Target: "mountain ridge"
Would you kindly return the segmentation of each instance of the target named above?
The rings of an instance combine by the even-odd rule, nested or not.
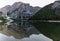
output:
[[[54,3],[52,3],[44,7],[40,10],[28,20],[56,20],[56,19],[60,19],[59,17],[60,17],[60,10],[59,9],[60,9],[59,5],[60,6],[60,1],[56,1]],[[39,16],[37,17],[37,16]],[[59,3],[59,4],[58,3]],[[56,4],[56,5],[55,5]],[[58,5],[57,4],[58,4]]]

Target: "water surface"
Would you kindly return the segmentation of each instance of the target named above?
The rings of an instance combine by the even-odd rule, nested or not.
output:
[[[40,30],[39,32],[35,27],[35,26],[32,25],[27,22],[11,22],[13,23],[5,24],[7,23],[1,24],[0,25],[0,41],[51,41],[53,40],[45,36],[41,33],[40,34]]]

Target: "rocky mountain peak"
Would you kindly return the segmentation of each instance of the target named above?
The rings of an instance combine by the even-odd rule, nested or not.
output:
[[[1,11],[6,10],[7,10],[12,6],[8,5],[0,9]]]
[[[30,5],[26,3],[21,2],[17,2],[15,3],[11,6],[11,7],[9,11],[12,12],[15,10],[20,8],[21,10],[25,8],[28,8]]]
[[[60,5],[60,1],[56,1],[54,2],[52,7],[54,8],[58,8]]]
[[[6,16],[8,11],[9,11],[9,10],[11,6],[9,5],[8,5],[4,7],[0,9],[0,10],[3,14],[2,15]]]
[[[13,4],[9,10],[7,14],[9,17],[14,18],[15,17],[16,19],[17,16],[23,16],[34,15],[34,13],[38,11],[39,9],[40,11],[40,7],[35,7],[31,6],[27,3],[19,2],[17,2]],[[23,15],[21,15],[21,14],[22,14]]]

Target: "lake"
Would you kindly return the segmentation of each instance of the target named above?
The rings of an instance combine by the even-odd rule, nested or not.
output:
[[[52,40],[56,41],[60,41],[59,38],[60,40],[60,23],[53,23],[43,22],[39,22],[31,23],[27,22],[23,21],[25,22],[10,22],[9,24],[3,23],[5,24],[0,24],[0,41],[54,41]]]

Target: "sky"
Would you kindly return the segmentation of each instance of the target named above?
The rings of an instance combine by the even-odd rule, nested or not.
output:
[[[19,1],[21,2],[28,3],[32,6],[36,6],[43,7],[48,4],[52,3],[56,0],[0,0],[0,8],[1,8],[7,5],[11,5],[16,2],[20,2]]]
[[[12,36],[10,36],[10,37],[0,33],[0,41],[54,41],[52,39],[48,38],[42,34],[37,35],[33,35],[35,34],[28,36],[30,37],[26,37],[21,39],[17,39]]]

